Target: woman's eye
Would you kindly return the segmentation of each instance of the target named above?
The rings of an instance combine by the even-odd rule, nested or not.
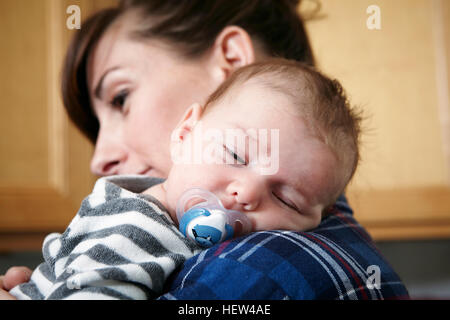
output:
[[[113,97],[113,98],[110,103],[113,107],[122,108],[125,104],[128,94],[129,93],[125,90],[124,90],[122,91],[121,91]]]
[[[285,200],[281,197],[279,196],[275,193],[272,194],[279,200],[277,201],[279,201],[284,205],[293,210],[297,212],[301,212],[299,210],[294,204],[290,203],[290,201]]]

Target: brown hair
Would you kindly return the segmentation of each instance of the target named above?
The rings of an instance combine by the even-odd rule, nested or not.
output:
[[[360,160],[359,144],[361,131],[362,111],[358,108],[351,106],[343,88],[337,80],[329,78],[313,67],[292,60],[280,59],[269,59],[264,61],[245,66],[237,70],[210,95],[204,107],[204,115],[208,114],[233,90],[242,90],[249,81],[259,84],[286,95],[292,103],[292,108],[294,112],[304,119],[306,124],[313,134],[329,147],[338,160],[343,175],[338,178],[337,187],[329,204],[333,203],[342,192],[353,176]]]
[[[71,42],[67,51],[63,67],[61,86],[63,102],[69,117],[80,130],[88,137],[91,142],[95,143],[99,128],[99,123],[91,107],[89,91],[87,83],[87,62],[90,53],[109,25],[120,15],[120,9],[105,9],[97,13],[84,22],[82,27],[75,35]]]
[[[189,57],[194,57],[207,51],[213,44],[217,36],[226,26],[231,25],[239,26],[248,32],[253,41],[259,42],[270,56],[280,57],[297,60],[313,65],[314,61],[313,56],[303,24],[296,10],[300,0],[205,0],[162,0],[158,1],[140,0],[126,0],[122,2],[122,7],[139,9],[141,13],[141,20],[138,25],[140,30],[136,32],[137,36],[148,38],[156,37],[168,40],[174,44],[178,44],[183,53]]]
[[[154,37],[168,41],[180,49],[180,53],[188,57],[194,57],[207,51],[212,45],[218,34],[228,25],[240,26],[247,31],[254,41],[260,43],[265,51],[272,56],[276,56],[301,61],[313,66],[314,60],[310,44],[301,19],[295,10],[300,0],[133,0],[123,0],[118,7],[100,11],[89,18],[82,26],[73,39],[66,55],[62,76],[62,93],[64,105],[70,118],[75,124],[92,142],[96,141],[99,128],[99,123],[92,110],[86,76],[87,60],[95,45],[111,24],[119,17],[130,10],[137,10],[140,19],[136,22],[137,30],[133,35],[142,38]]]

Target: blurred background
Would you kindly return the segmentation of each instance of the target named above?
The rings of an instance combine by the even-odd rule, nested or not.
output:
[[[340,80],[354,104],[361,106],[367,116],[363,138],[362,163],[347,193],[358,220],[369,232],[383,253],[405,283],[412,297],[420,299],[450,299],[450,26],[450,0],[303,0],[298,9],[304,17],[319,67],[327,74]],[[40,249],[44,236],[50,232],[63,231],[76,212],[82,199],[89,194],[95,180],[88,170],[93,147],[69,122],[62,107],[59,89],[59,79],[62,61],[68,42],[75,31],[67,28],[66,22],[71,14],[65,11],[71,5],[79,5],[82,20],[98,9],[115,4],[115,0],[0,0],[0,94],[2,98],[0,104],[0,275],[13,265],[25,265],[33,269],[42,261]]]

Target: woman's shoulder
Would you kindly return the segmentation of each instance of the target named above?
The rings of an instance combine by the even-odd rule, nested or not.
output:
[[[395,272],[385,260],[366,231],[354,218],[350,211],[340,210],[337,205],[334,212],[322,220],[318,228],[308,232],[283,231],[279,230],[258,232],[217,245],[188,260],[182,270],[173,280],[170,295],[181,299],[187,291],[192,298],[231,299],[363,299],[408,298],[408,293]]]

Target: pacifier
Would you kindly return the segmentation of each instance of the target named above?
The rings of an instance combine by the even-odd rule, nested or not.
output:
[[[207,248],[223,241],[229,240],[235,236],[242,235],[251,232],[251,223],[245,214],[238,211],[225,209],[220,201],[213,193],[203,189],[197,188],[192,188],[184,192],[178,201],[176,211],[177,216],[181,233],[195,242],[202,247]]]

